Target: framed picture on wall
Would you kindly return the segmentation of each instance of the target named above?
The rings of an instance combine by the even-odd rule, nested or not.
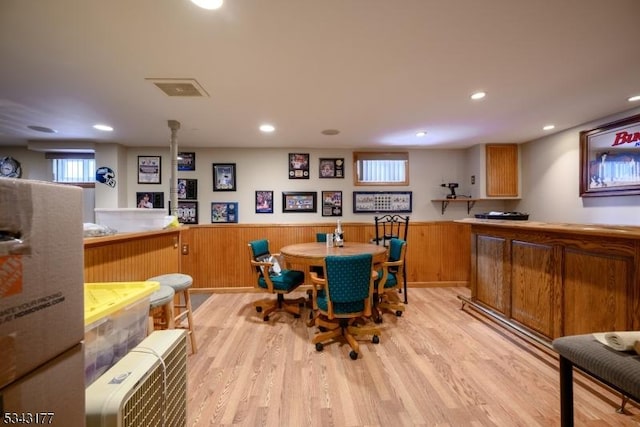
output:
[[[342,191],[322,191],[322,216],[342,216],[343,208],[343,204]]]
[[[178,222],[185,224],[198,224],[198,201],[178,201],[178,207],[177,214]]]
[[[255,213],[273,213],[273,191],[255,191]]]
[[[136,204],[137,208],[149,208],[147,209],[156,208],[164,208],[164,192],[136,192]]]
[[[317,192],[283,192],[283,212],[306,212],[313,213],[317,212],[317,206],[316,204]]]
[[[161,156],[138,156],[138,184],[161,184]]]
[[[226,164],[213,164],[213,191],[236,191],[236,163],[228,163]]]
[[[640,114],[593,129],[580,132],[580,197],[586,197],[632,195],[640,195]]]
[[[408,213],[412,212],[412,191],[355,191],[353,194],[353,213]]]
[[[238,202],[211,202],[211,223],[238,223]]]
[[[289,179],[309,179],[309,153],[289,153]]]
[[[197,179],[190,179],[178,178],[178,200],[193,200],[197,199]]]
[[[344,178],[344,158],[319,158],[319,178]]]
[[[178,152],[178,171],[195,171],[195,152]]]

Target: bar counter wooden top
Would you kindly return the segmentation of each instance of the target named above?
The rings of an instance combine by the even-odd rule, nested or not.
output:
[[[486,219],[472,218],[461,219],[454,222],[473,225],[498,227],[501,228],[509,228],[525,230],[565,233],[580,235],[585,235],[609,237],[621,237],[633,239],[640,239],[640,226],[618,225],[594,224],[551,223],[535,221],[522,221]]]

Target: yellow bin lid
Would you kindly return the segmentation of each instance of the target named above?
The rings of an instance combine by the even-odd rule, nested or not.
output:
[[[84,308],[85,326],[89,325],[118,311],[150,295],[158,289],[160,285],[158,281],[146,281],[142,282],[111,282],[89,283],[84,283]]]

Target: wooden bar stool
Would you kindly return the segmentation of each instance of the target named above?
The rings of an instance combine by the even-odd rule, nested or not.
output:
[[[192,352],[195,354],[197,352],[197,348],[193,325],[192,310],[189,289],[194,281],[190,275],[178,273],[172,273],[170,274],[165,274],[149,278],[148,281],[155,281],[159,282],[161,286],[167,286],[171,287],[177,296],[177,301],[175,301],[173,307],[175,311],[173,318],[173,323],[175,328],[179,328],[186,329],[191,341]],[[182,325],[186,319],[186,326]]]
[[[157,329],[174,329],[174,298],[175,292],[172,287],[161,285],[150,297],[149,319],[148,330],[148,335]]]

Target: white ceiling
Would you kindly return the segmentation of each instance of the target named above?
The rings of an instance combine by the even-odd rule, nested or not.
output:
[[[345,148],[462,147],[491,142],[524,142],[544,135],[543,124],[554,123],[557,131],[639,106],[626,98],[640,94],[640,0],[227,0],[217,12],[200,9],[187,0],[1,0],[0,9],[0,145],[25,145],[28,140],[48,140],[114,142],[129,146],[164,146],[171,139],[167,120],[181,121],[178,140],[181,147],[341,147]],[[148,78],[194,78],[210,95],[202,98],[178,98],[165,96]],[[276,125],[276,133],[264,135],[257,130],[263,121]],[[94,123],[108,123],[116,129],[108,134],[91,128]],[[51,127],[58,133],[51,135],[29,130],[28,125]],[[489,95],[482,101],[470,101],[469,94],[482,89]],[[323,129],[340,129],[337,136],[321,135]],[[418,130],[427,130],[427,137],[415,137]]]

